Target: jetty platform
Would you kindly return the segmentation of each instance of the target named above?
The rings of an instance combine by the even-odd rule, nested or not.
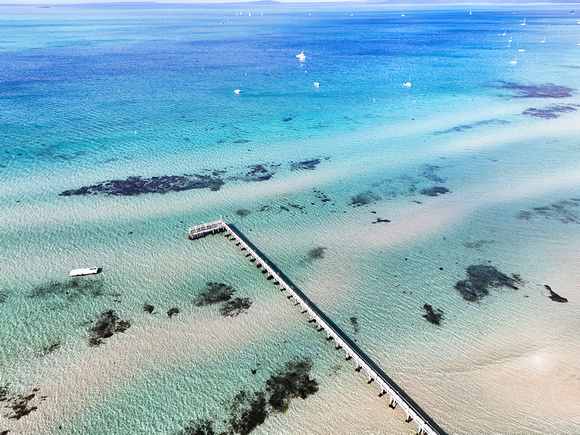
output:
[[[379,396],[386,395],[389,399],[389,406],[394,409],[398,406],[406,415],[406,422],[413,422],[418,426],[417,433],[421,435],[445,435],[446,433],[382,370],[336,325],[311,301],[279,270],[238,230],[232,225],[227,224],[224,220],[219,220],[189,228],[189,238],[193,240],[214,234],[223,233],[239,247],[242,251],[246,251],[246,257],[272,281],[274,285],[279,286],[281,291],[287,293],[287,298],[294,301],[294,305],[300,306],[302,313],[307,314],[311,323],[316,323],[319,331],[325,331],[328,341],[333,340],[337,350],[342,349],[345,353],[345,359],[354,361],[356,371],[364,371],[368,377],[368,383],[375,382],[379,387],[380,391]]]

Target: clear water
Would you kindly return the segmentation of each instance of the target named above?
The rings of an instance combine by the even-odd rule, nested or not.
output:
[[[240,389],[257,390],[271,373],[294,356],[312,357],[320,391],[306,400],[295,399],[286,413],[271,415],[254,433],[415,433],[399,411],[391,411],[375,389],[324,338],[231,243],[221,236],[188,242],[186,228],[221,216],[233,223],[369,354],[447,433],[568,433],[580,430],[578,401],[579,301],[577,250],[580,243],[579,111],[580,57],[577,20],[564,8],[504,9],[418,8],[402,12],[394,8],[327,8],[267,7],[261,10],[187,7],[2,7],[0,34],[0,218],[0,386],[9,384],[10,394],[27,395],[38,387],[31,414],[15,421],[6,401],[0,402],[0,430],[35,434],[176,433],[191,421],[207,417],[222,425],[228,403]],[[201,189],[134,195],[59,196],[60,192],[134,176],[210,175],[216,171],[224,183],[219,190]],[[521,275],[520,289],[494,288],[479,302],[466,302],[453,286],[465,278],[468,265],[490,264],[506,275]],[[254,302],[247,312],[232,318],[220,316],[217,307],[197,307],[192,300],[208,281],[228,283]],[[95,348],[88,345],[88,329],[103,311],[112,310],[132,325]],[[550,83],[571,89],[569,96],[525,97],[523,87]],[[103,268],[100,275],[78,279],[82,286],[71,286],[70,269],[95,265]],[[444,312],[440,327],[424,320],[424,303]],[[544,284],[568,299],[567,305],[550,301]],[[559,116],[551,119],[521,114],[532,107]],[[436,197],[421,192],[436,187],[450,191]],[[155,315],[143,312],[144,303],[155,305]],[[181,311],[170,319],[165,312],[174,306]],[[303,50],[307,58],[302,64],[295,56]]]

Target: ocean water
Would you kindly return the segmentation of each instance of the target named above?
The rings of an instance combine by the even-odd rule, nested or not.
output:
[[[293,358],[309,358],[319,391],[303,400],[295,397],[284,413],[272,412],[253,434],[410,434],[416,431],[354,367],[224,236],[188,241],[187,227],[223,217],[251,240],[449,434],[573,433],[579,431],[580,277],[577,252],[580,246],[580,44],[578,19],[561,5],[515,10],[498,7],[423,7],[402,11],[395,7],[279,6],[208,7],[148,6],[90,6],[46,8],[3,6],[0,21],[0,430],[16,434],[176,434],[198,419],[210,419],[218,430],[227,430],[228,411],[238,391],[259,391],[271,375]],[[196,306],[196,298],[212,281],[234,287],[236,297],[251,299],[251,307],[235,317],[222,316],[219,305]],[[131,327],[90,346],[90,330],[110,309]],[[96,265],[103,269],[97,276],[68,279],[70,269]],[[426,321],[425,304],[443,314],[439,326]],[[456,289],[466,285],[479,288],[478,300],[468,300]],[[569,302],[553,302],[545,285]],[[498,275],[518,289],[497,284]],[[23,400],[26,415],[14,418]]]

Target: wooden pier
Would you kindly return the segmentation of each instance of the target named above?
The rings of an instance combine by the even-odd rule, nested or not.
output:
[[[343,349],[345,353],[345,359],[355,361],[356,371],[364,370],[368,376],[368,383],[375,381],[380,388],[379,396],[388,395],[390,408],[396,409],[397,404],[406,414],[406,422],[414,421],[418,427],[418,435],[442,435],[446,433],[403,391],[355,344],[313,303],[299,290],[294,286],[289,284],[289,280],[272,264],[243,236],[224,221],[219,220],[189,228],[189,238],[193,240],[211,234],[224,232],[227,237],[236,242],[242,251],[247,251],[246,257],[250,257],[251,261],[276,285],[280,285],[280,290],[286,292],[288,299],[293,299],[296,305],[300,305],[302,312],[309,315],[309,323],[317,323],[319,332],[323,330],[327,333],[327,340],[334,340],[336,349]]]

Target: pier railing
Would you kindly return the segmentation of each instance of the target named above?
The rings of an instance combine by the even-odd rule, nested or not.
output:
[[[368,382],[376,381],[381,390],[379,396],[389,395],[389,406],[394,409],[397,405],[406,413],[406,422],[414,421],[417,425],[419,435],[434,435],[444,434],[443,430],[436,425],[430,417],[416,405],[412,399],[405,393],[367,356],[313,303],[299,290],[287,282],[269,261],[263,255],[258,253],[244,236],[235,230],[223,220],[208,223],[189,228],[189,238],[193,240],[209,234],[214,234],[220,232],[225,232],[227,236],[233,238],[242,251],[247,251],[246,257],[251,257],[249,261],[256,262],[256,267],[262,269],[262,273],[268,274],[268,279],[273,281],[275,285],[279,285],[281,290],[286,292],[288,299],[294,299],[296,305],[300,305],[303,313],[307,313],[311,323],[316,322],[319,331],[324,330],[327,335],[327,340],[334,340],[336,349],[341,349],[345,351],[347,360],[354,359],[357,371],[364,370],[368,376]]]

